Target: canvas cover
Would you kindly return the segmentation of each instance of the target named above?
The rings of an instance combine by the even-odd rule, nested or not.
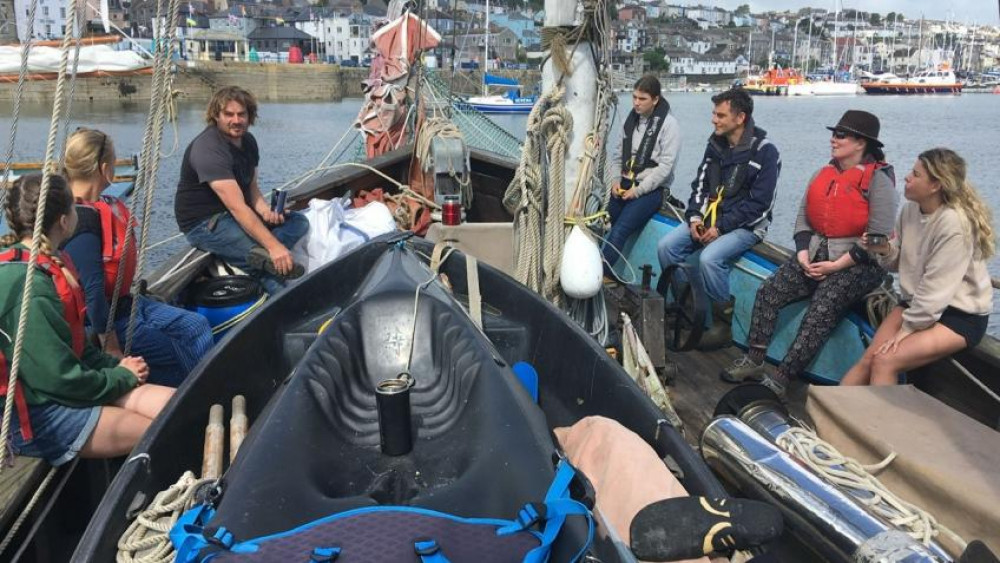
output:
[[[596,508],[626,546],[630,540],[630,524],[635,515],[648,504],[664,499],[688,496],[686,491],[651,447],[638,436],[614,420],[597,416],[583,418],[571,427],[554,429],[555,434],[571,463],[589,479],[596,493]],[[709,563],[708,557],[685,562]]]
[[[895,451],[898,456],[887,468],[877,475],[881,482],[900,497],[929,511],[938,521],[969,541],[981,539],[995,552],[1000,553],[1000,433],[973,420],[911,386],[882,387],[833,387],[811,386],[807,402],[807,411],[819,435],[843,453],[865,464],[877,463]],[[957,550],[941,537],[941,545],[950,551]]]

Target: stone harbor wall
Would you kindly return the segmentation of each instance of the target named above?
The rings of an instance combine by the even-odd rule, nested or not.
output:
[[[331,101],[362,96],[362,81],[368,77],[368,68],[344,68],[334,65],[247,63],[192,61],[176,67],[174,90],[178,99],[207,100],[218,87],[229,85],[239,85],[249,89],[262,101]],[[77,79],[74,91],[74,100],[113,100],[134,101],[149,100],[152,75],[132,75],[134,76],[88,77]],[[481,76],[476,72],[459,71],[453,75],[446,71],[441,73],[442,80],[458,94],[474,94],[480,92]],[[56,80],[32,80],[25,85],[24,97],[25,101],[52,103],[56,87]],[[536,71],[506,71],[505,75],[515,77],[530,90],[533,85],[540,82],[540,73]],[[0,82],[0,101],[13,101],[16,91],[16,82]]]

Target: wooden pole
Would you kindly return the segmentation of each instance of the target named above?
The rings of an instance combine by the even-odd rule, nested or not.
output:
[[[235,395],[232,400],[232,413],[230,423],[230,464],[232,464],[243,441],[246,435],[248,427],[248,419],[246,414],[245,399],[243,395]]]
[[[202,479],[217,479],[221,477],[223,465],[223,455],[225,428],[223,422],[224,410],[222,405],[216,404],[210,408],[209,420],[206,430],[203,456]]]

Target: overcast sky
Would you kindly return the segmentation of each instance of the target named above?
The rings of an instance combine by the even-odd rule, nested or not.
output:
[[[843,0],[843,8],[879,12],[883,15],[891,11],[899,12],[908,18],[919,18],[921,14],[930,19],[950,19],[972,23],[992,25],[1000,25],[1000,10],[998,10],[998,0],[954,0],[950,1],[932,0]],[[733,9],[744,3],[749,4],[753,12],[772,10],[797,9],[808,6],[833,10],[835,0],[707,0],[702,4],[715,5],[729,9]]]

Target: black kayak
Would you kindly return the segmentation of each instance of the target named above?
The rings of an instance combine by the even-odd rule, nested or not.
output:
[[[303,540],[333,561],[374,561],[365,548],[386,561],[430,561],[439,547],[452,560],[505,561],[536,547],[542,532],[500,545],[487,544],[501,534],[483,533],[482,522],[516,521],[536,507],[552,512],[558,503],[546,504],[563,471],[552,430],[596,414],[614,419],[636,433],[679,469],[681,482],[691,494],[725,498],[726,492],[700,458],[612,358],[566,315],[502,273],[485,264],[478,265],[478,285],[482,300],[482,331],[462,305],[468,295],[466,257],[457,251],[445,257],[438,270],[452,285],[448,289],[428,266],[432,243],[395,234],[376,239],[303,278],[230,332],[187,380],[115,477],[77,548],[73,561],[109,561],[115,557],[116,543],[138,510],[187,471],[199,472],[208,409],[237,395],[245,395],[252,427],[235,460],[215,486],[194,535],[206,540],[191,552],[227,561],[232,547],[253,543],[257,560],[273,560]],[[569,516],[551,547],[551,561],[571,561],[588,542],[589,528],[586,517]],[[587,552],[599,561],[622,561],[621,548],[599,530]],[[579,478],[571,496],[587,505],[586,478]],[[519,362],[537,375],[537,388],[515,373]],[[344,540],[333,542],[315,543],[320,532]],[[421,540],[433,544],[422,556]],[[378,386],[389,392],[375,399]],[[400,411],[400,397],[409,404]]]

